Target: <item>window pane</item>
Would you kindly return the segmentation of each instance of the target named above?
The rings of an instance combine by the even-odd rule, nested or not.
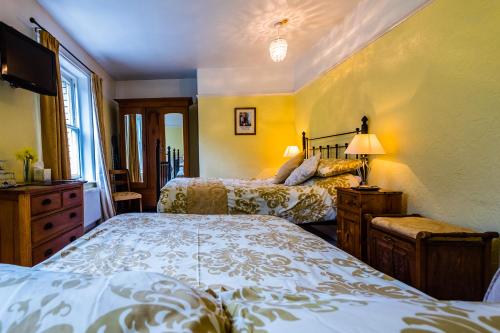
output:
[[[81,174],[80,156],[80,152],[79,131],[73,128],[68,128],[68,141],[70,161],[71,177],[74,178],[80,178]]]
[[[62,80],[62,88],[64,104],[64,108],[65,112],[66,120],[67,125],[76,125],[75,123],[73,107],[73,100],[72,87],[71,82],[67,79],[63,77]]]

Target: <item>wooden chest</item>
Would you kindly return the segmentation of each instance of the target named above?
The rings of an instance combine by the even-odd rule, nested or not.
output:
[[[364,214],[371,213],[376,214],[395,213],[400,214],[402,207],[402,192],[388,191],[384,190],[376,191],[363,191],[347,188],[337,188],[337,246],[343,250],[364,261],[367,261],[367,224],[363,218]]]
[[[46,259],[74,240],[83,235],[83,184],[79,182],[62,182],[49,185],[31,185],[8,189],[0,190],[0,262],[25,266],[33,266]]]
[[[491,239],[498,237],[498,233],[494,232],[478,233],[459,227],[454,228],[449,225],[429,227],[430,220],[424,219],[417,215],[393,217],[384,221],[379,220],[369,224],[369,264],[376,269],[418,289],[440,300],[458,300],[481,301],[491,280]],[[413,224],[410,231],[403,223]],[[371,222],[373,216],[367,214],[366,219]],[[427,230],[432,230],[440,232],[431,232]],[[435,220],[435,223],[443,223]]]

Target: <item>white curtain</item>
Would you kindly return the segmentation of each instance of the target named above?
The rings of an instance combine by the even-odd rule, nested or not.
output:
[[[94,110],[93,114],[94,126],[95,157],[96,169],[96,181],[100,191],[102,215],[104,221],[116,215],[113,201],[106,157],[105,131],[104,128],[104,107],[103,100],[102,79],[95,74],[92,74],[92,94]]]

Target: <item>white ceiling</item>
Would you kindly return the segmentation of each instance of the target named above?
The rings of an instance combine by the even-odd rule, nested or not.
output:
[[[292,65],[348,14],[354,10],[360,0],[140,0],[89,0],[85,1],[63,0],[37,0],[54,19],[117,80],[146,79],[162,79],[196,77],[196,68],[217,68]],[[291,20],[283,33],[289,42],[289,55],[283,64],[272,64],[268,54],[268,46],[275,34],[274,23],[285,17]]]

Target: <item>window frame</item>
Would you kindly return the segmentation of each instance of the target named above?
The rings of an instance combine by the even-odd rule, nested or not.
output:
[[[91,73],[80,65],[73,58],[70,54],[67,54],[63,49],[59,52],[60,58],[61,80],[64,77],[71,79],[73,93],[71,97],[74,109],[72,110],[76,125],[67,124],[67,127],[78,131],[79,149],[78,148],[79,164],[80,168],[79,175],[71,175],[72,179],[77,180],[85,180],[91,182],[95,182],[96,178],[95,154],[94,121],[94,109],[91,84]]]
[[[78,82],[77,78],[66,69],[61,66],[61,79],[67,81],[70,89],[71,109],[73,121],[73,124],[65,123],[68,130],[68,137],[70,131],[76,132],[78,141],[78,151],[79,167],[78,174],[71,174],[71,178],[76,180],[79,179],[83,179],[84,170],[82,155],[83,157],[82,147],[83,149],[83,142],[81,124],[81,115],[78,94]]]

